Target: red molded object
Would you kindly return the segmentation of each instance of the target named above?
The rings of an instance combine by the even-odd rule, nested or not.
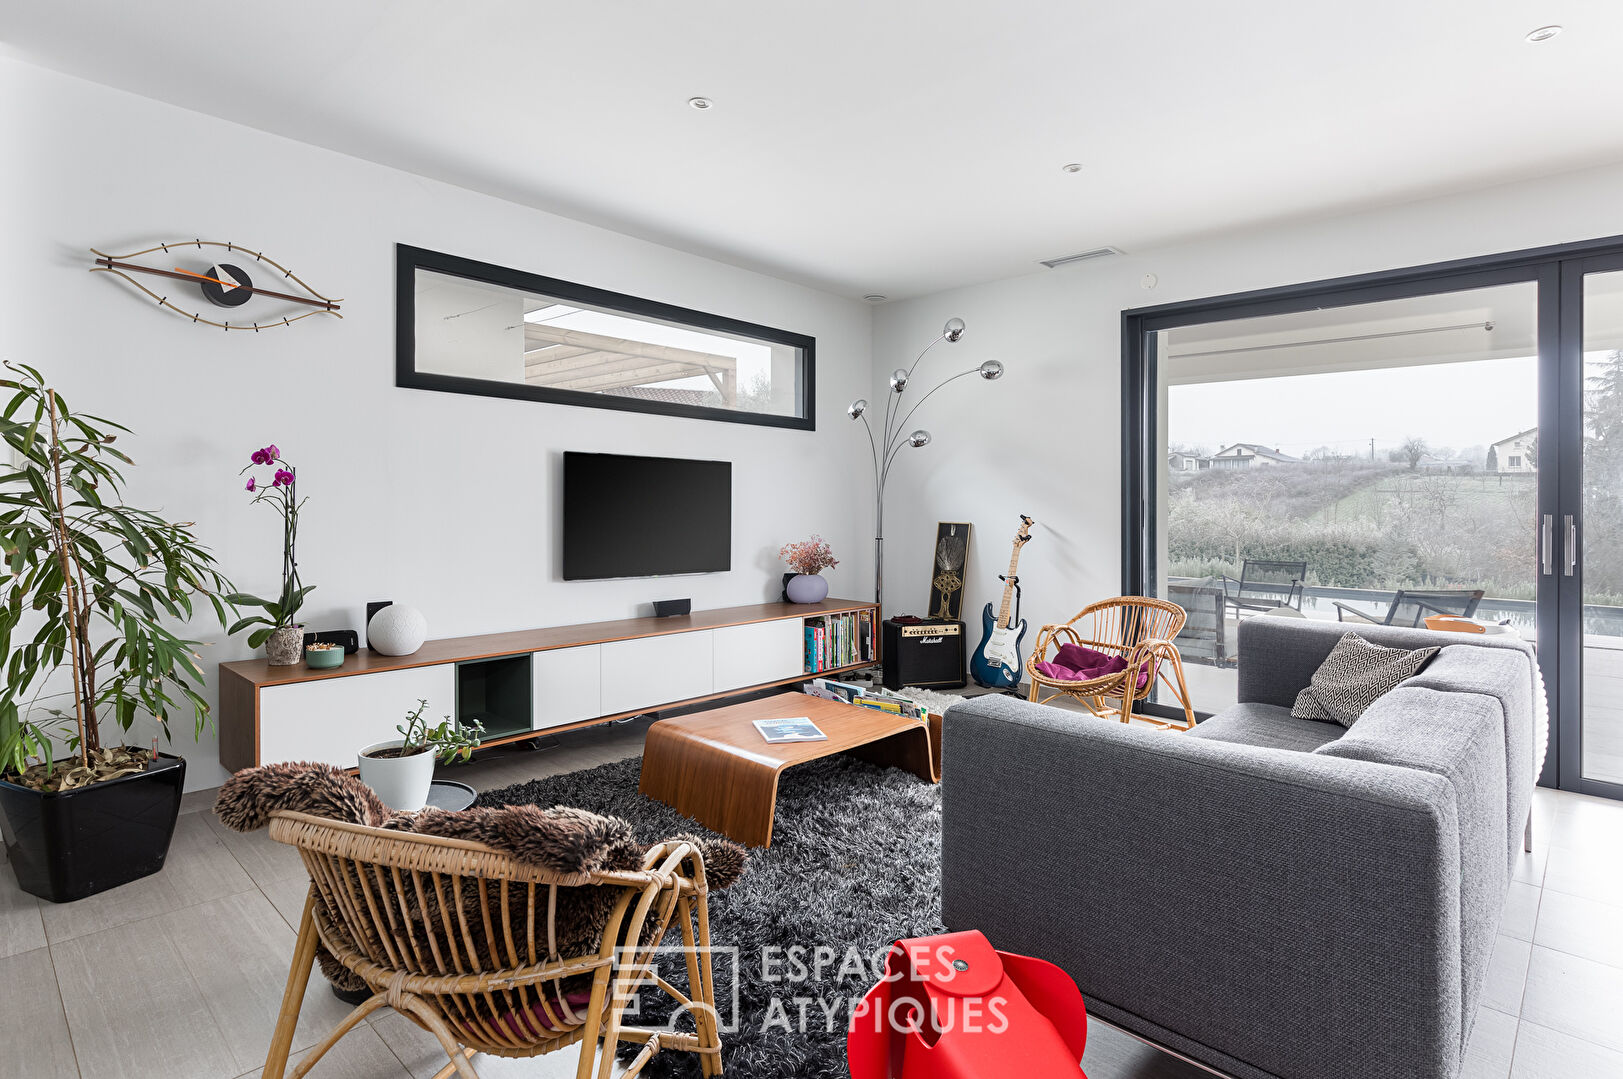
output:
[[[848,1060],[851,1079],[1075,1079],[1083,1075],[1080,1065],[1086,1041],[1086,1011],[1078,986],[1063,970],[1042,960],[996,951],[979,931],[968,931],[896,942],[887,956],[885,974],[854,1011],[848,1035]]]

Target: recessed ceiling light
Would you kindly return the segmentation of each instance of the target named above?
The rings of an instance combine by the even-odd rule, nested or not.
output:
[[[1564,27],[1560,25],[1547,25],[1533,30],[1526,35],[1526,41],[1530,43],[1538,43],[1550,40],[1557,36],[1563,31]]]
[[[714,103],[711,99],[700,96],[689,98],[688,103],[691,108],[701,111],[711,109]]]
[[[888,299],[887,296],[880,294],[868,294],[863,297],[865,301],[877,303],[878,302],[882,302]]]
[[[1082,163],[1069,163],[1062,166],[1062,171],[1073,174],[1082,171],[1083,167]]]

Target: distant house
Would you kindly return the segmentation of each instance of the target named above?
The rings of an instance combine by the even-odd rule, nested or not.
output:
[[[1477,467],[1476,463],[1470,459],[1457,457],[1441,458],[1428,453],[1422,456],[1416,467],[1422,471],[1450,473],[1459,473],[1475,471]]]
[[[1171,450],[1168,454],[1168,463],[1169,471],[1174,473],[1199,471],[1208,468],[1210,464],[1210,458],[1203,455]]]
[[[1266,466],[1302,463],[1300,459],[1283,453],[1276,449],[1257,444],[1239,443],[1222,448],[1210,458],[1210,467],[1222,469],[1247,468],[1258,466]]]
[[[1538,429],[1532,428],[1495,443],[1488,450],[1487,467],[1490,472],[1505,473],[1533,473],[1537,471]]]

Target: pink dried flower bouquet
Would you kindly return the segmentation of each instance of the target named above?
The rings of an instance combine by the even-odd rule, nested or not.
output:
[[[830,545],[814,534],[810,539],[783,545],[780,549],[780,559],[799,574],[814,575],[819,573],[824,569],[838,565],[837,560],[833,557]]]

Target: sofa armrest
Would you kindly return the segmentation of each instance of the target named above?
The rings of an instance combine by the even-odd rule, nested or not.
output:
[[[1091,1008],[1102,1017],[1243,1079],[1402,1076],[1437,1079],[1457,1072],[1462,1043],[1458,824],[1452,794],[1440,776],[1388,765],[1180,737],[999,697],[985,697],[951,707],[945,716],[942,881],[944,921],[951,930],[981,928],[998,948],[1055,961],[1075,977]]]

